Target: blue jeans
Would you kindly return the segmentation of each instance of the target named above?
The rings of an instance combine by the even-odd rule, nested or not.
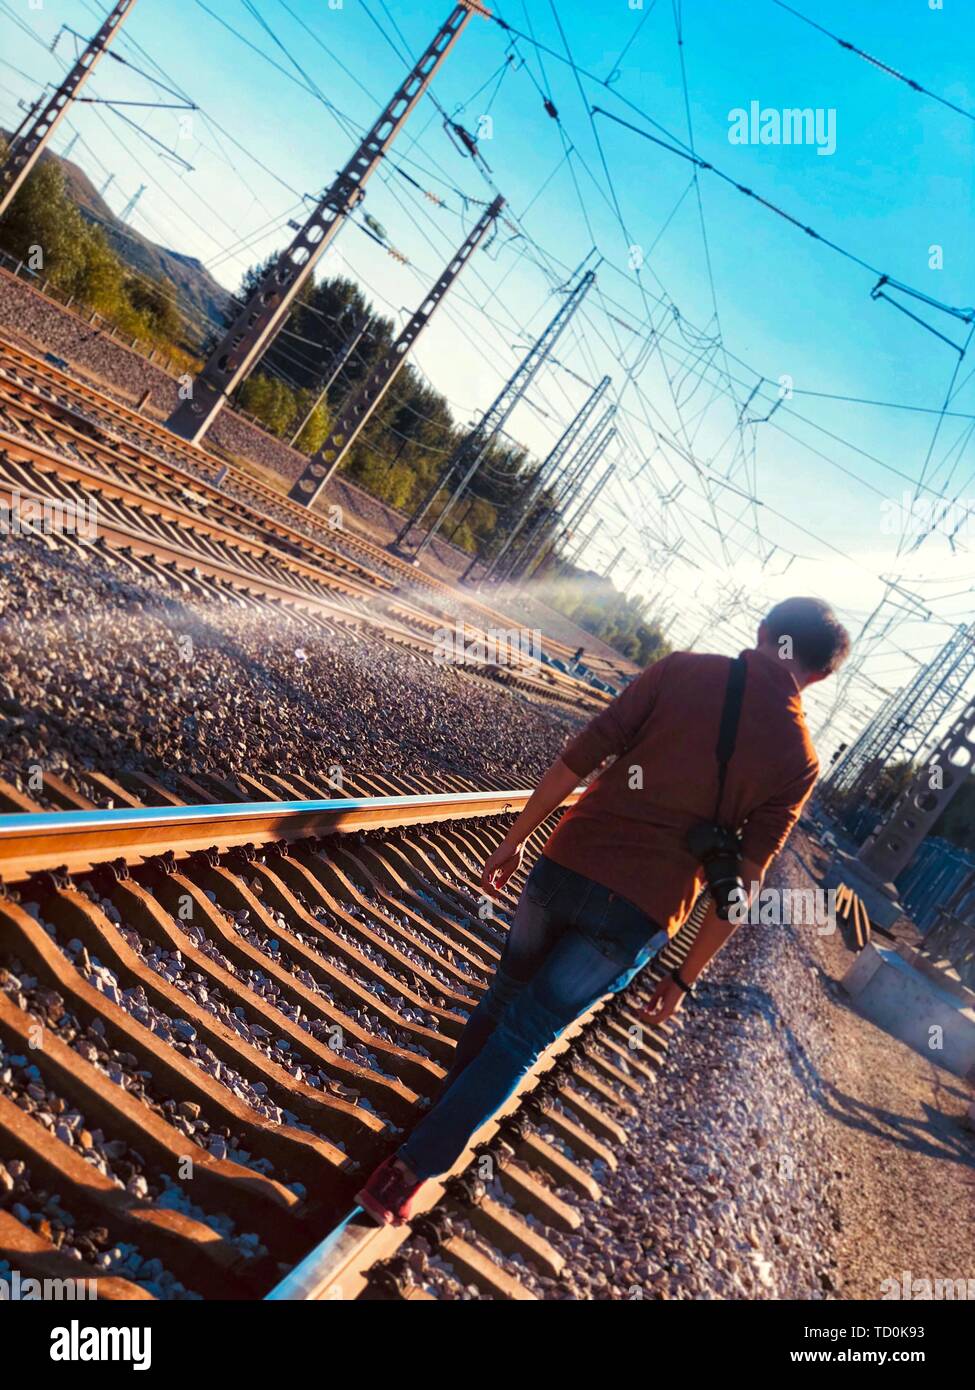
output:
[[[399,1151],[399,1156],[421,1179],[449,1171],[477,1129],[505,1102],[542,1052],[568,1025],[605,994],[620,991],[666,942],[668,935],[634,905],[591,880],[540,855],[527,880],[510,929],[503,955],[488,989],[468,1021],[438,1099]]]

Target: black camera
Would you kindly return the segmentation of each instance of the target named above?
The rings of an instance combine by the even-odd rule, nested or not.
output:
[[[727,921],[734,906],[743,906],[748,897],[741,875],[742,861],[740,836],[738,832],[712,822],[701,822],[688,831],[685,841],[686,847],[702,864],[710,893],[714,901],[718,917]]]

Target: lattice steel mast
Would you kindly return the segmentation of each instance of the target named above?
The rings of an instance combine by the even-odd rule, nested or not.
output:
[[[479,0],[459,0],[452,12],[286,250],[262,276],[167,423],[172,432],[194,442],[201,439],[232,392],[254,366],[282,326],[296,296],[347,217],[364,197],[364,188],[473,14],[489,14]]]
[[[0,172],[0,217],[5,212],[34,166],[75,99],[120,28],[136,0],[118,0],[95,35],[88,43],[49,100],[42,99],[34,106],[37,113],[13,139]]]
[[[491,203],[389,349],[372,368],[364,380],[344,405],[325,443],[311,459],[289,493],[291,499],[310,506],[333,476],[363,427],[404,364],[408,354],[457,277],[496,220],[505,202],[500,195]]]
[[[442,479],[435,485],[417,511],[402,528],[397,538],[397,545],[408,550],[410,533],[421,524],[441,491],[456,479],[457,483],[453,492],[431,528],[416,547],[415,560],[419,558],[431,543],[480,466],[493,442],[553,349],[561,334],[595,281],[595,271],[588,271],[572,290],[477,425],[461,442],[452,455]]]
[[[528,486],[521,504],[518,517],[500,548],[488,562],[481,580],[487,580],[493,573],[529,519],[535,502],[542,491],[554,481],[598,403],[610,385],[610,377],[605,375],[590,394],[553,448],[543,461]],[[479,563],[476,555],[464,571],[462,579],[468,578]]]
[[[524,560],[518,572],[518,578],[522,584],[532,577],[547,561],[558,545],[572,540],[585,515],[591,508],[615,471],[615,464],[610,464],[586,498],[582,499],[570,517],[565,518],[560,532],[550,537],[540,550],[524,554]],[[579,477],[567,499],[568,507],[573,507],[579,498],[580,492],[617,431],[614,427],[599,443],[596,450],[587,462],[584,474]],[[588,538],[583,538],[578,548],[566,563],[568,568],[574,564],[577,557],[601,528],[602,522],[598,517]]]
[[[616,429],[610,427],[617,408],[614,404],[607,409],[573,459],[568,462],[555,488],[550,506],[537,515],[516,554],[505,572],[505,579],[524,572],[534,555],[538,558],[532,548],[536,538],[544,531],[546,524],[575,503],[587,479],[615,436]],[[552,540],[546,549],[546,553],[556,541]]]
[[[899,753],[910,760],[917,756],[961,693],[975,670],[975,622],[957,630],[928,664],[920,669],[909,684],[889,697],[865,729],[836,764],[824,783],[820,799],[833,808],[859,805],[876,779]]]

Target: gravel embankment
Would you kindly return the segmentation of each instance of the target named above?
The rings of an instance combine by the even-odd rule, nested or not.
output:
[[[655,1085],[636,1100],[640,1116],[623,1121],[629,1138],[616,1173],[596,1165],[603,1195],[597,1203],[581,1203],[585,1222],[576,1235],[549,1234],[568,1259],[570,1274],[545,1288],[545,1297],[634,1299],[647,1298],[823,1298],[838,1286],[833,1250],[836,1193],[825,1118],[816,1098],[818,1053],[822,1045],[819,990],[792,928],[746,926],[734,937],[681,1017]]]
[[[831,1124],[831,1146],[842,1174],[841,1227],[836,1244],[845,1298],[899,1297],[885,1281],[895,1280],[902,1290],[905,1271],[913,1281],[966,1281],[969,1298],[975,1286],[975,1135],[968,1113],[975,1097],[975,1074],[967,1081],[938,1066],[858,1014],[839,983],[854,957],[838,934],[815,939],[814,962],[822,988],[832,1005],[826,1012],[830,1059],[823,1099]],[[794,850],[816,873],[820,854],[812,841],[797,836]],[[917,933],[902,918],[894,929],[900,940]]]
[[[440,770],[479,780],[490,775],[521,786],[537,778],[561,747],[571,724],[548,710],[445,664],[437,664],[367,636],[326,635],[294,615],[195,599],[135,577],[90,548],[84,558],[24,537],[0,539],[0,776],[24,789],[29,768],[148,772],[165,781],[165,770],[211,772],[231,779],[236,773],[292,772],[324,775],[338,765],[352,778],[370,770],[420,774]]]

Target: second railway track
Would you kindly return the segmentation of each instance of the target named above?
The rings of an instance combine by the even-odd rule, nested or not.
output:
[[[460,596],[449,586],[353,532],[330,525],[326,517],[307,510],[243,470],[172,436],[165,428],[89,384],[71,377],[0,337],[0,488],[7,503],[13,493],[83,504],[97,498],[113,543],[170,547],[177,539],[176,553],[207,567],[215,547],[227,568],[227,547],[233,551],[232,579],[262,584],[261,566],[286,571],[285,585],[301,591],[315,584],[330,599],[358,609],[359,621],[379,620],[417,636],[429,649],[434,633],[455,622]],[[511,678],[562,703],[598,707],[606,697],[598,690],[552,668],[521,660],[515,651]],[[466,593],[461,601],[473,643],[490,629],[505,632],[512,622]],[[571,655],[564,643],[547,640],[547,648],[565,662]]]
[[[36,1277],[97,1277],[100,1297],[436,1298],[439,1294],[509,1299],[557,1297],[564,1260],[548,1237],[582,1223],[573,1199],[598,1199],[600,1165],[614,1167],[624,1119],[653,1080],[669,1031],[644,1032],[633,1010],[655,975],[650,967],[626,994],[597,1006],[550,1049],[509,1102],[475,1137],[450,1175],[428,1186],[411,1227],[380,1230],[354,1211],[353,1193],[370,1166],[392,1149],[437,1088],[464,1023],[497,964],[520,879],[489,917],[477,881],[479,867],[529,793],[501,790],[246,802],[232,802],[0,816],[0,1178],[11,1197],[0,1209],[0,1255]],[[670,944],[657,970],[680,961],[693,935],[691,924]]]
[[[298,609],[314,622],[369,629],[382,639],[439,660],[444,652],[442,636],[451,639],[450,661],[472,672],[500,680],[527,695],[571,707],[595,707],[606,700],[598,692],[521,656],[517,642],[508,645],[501,664],[490,658],[481,630],[463,624],[466,646],[462,653],[455,639],[455,619],[445,613],[435,615],[398,596],[386,581],[366,582],[346,564],[333,564],[334,551],[311,547],[307,556],[292,546],[280,547],[273,536],[259,536],[260,520],[234,517],[227,507],[190,493],[175,480],[154,478],[148,465],[118,458],[109,450],[73,440],[70,452],[64,453],[65,439],[39,429],[32,416],[21,420],[18,406],[0,407],[0,501],[9,513],[23,513],[27,499],[39,507],[57,508],[77,518],[96,517],[97,539],[80,541],[59,533],[57,543],[79,547],[91,544],[124,557],[125,563],[161,586],[189,590],[209,600],[237,594]],[[10,431],[15,421],[23,426],[23,435]]]

